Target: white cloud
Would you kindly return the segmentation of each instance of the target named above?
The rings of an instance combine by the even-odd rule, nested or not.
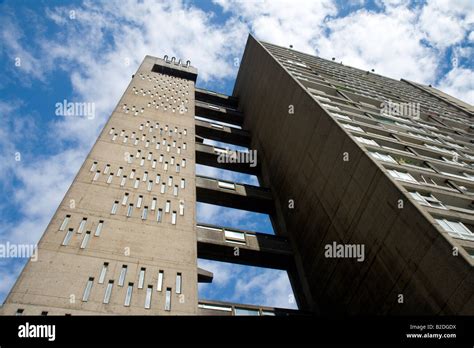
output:
[[[290,282],[286,271],[261,268],[221,262],[198,259],[198,266],[207,270],[213,272],[214,278],[212,284],[205,284],[203,283],[199,285],[200,298],[211,299],[215,299],[237,303],[258,305],[281,308],[297,308]]]
[[[474,23],[474,17],[473,4],[471,0],[460,0],[456,1],[444,0],[438,0],[434,1],[429,1],[422,9],[420,17],[420,27],[426,34],[428,40],[439,48],[443,49],[449,46],[457,43],[463,40],[467,33]]]
[[[286,272],[269,269],[264,269],[249,277],[243,277],[238,279],[235,288],[233,300],[242,303],[258,303],[264,306],[298,309],[296,303],[290,283]]]
[[[24,48],[22,42],[29,40],[24,35],[20,28],[13,22],[9,19],[7,19],[3,16],[1,16],[2,23],[2,27],[0,31],[0,36],[5,55],[7,59],[6,63],[11,65],[12,69],[9,71],[17,71],[17,75],[19,76],[19,83],[24,84],[29,84],[31,79],[38,79],[44,81],[44,76],[43,71],[41,68],[41,62],[39,58],[34,56],[29,50]]]
[[[442,91],[449,94],[454,96],[474,106],[474,72],[472,69],[468,69],[460,67],[457,68],[454,68],[440,81],[436,87]]]
[[[269,0],[259,1],[233,0],[215,0],[214,2],[220,5],[225,11],[229,11],[247,23],[252,31],[258,39],[287,47],[292,44],[294,48],[305,52],[314,53],[318,38],[323,35],[325,19],[329,16],[337,14],[337,8],[334,2],[329,0],[314,1],[310,0],[299,1],[287,0],[273,1]]]
[[[423,35],[416,27],[416,14],[403,7],[398,7],[391,10],[390,14],[382,12],[378,13],[360,10],[345,17],[336,19],[327,24],[330,31],[329,35],[321,39],[319,43],[319,52],[322,57],[336,57],[336,61],[365,70],[375,69],[376,73],[397,79],[404,78],[421,82],[431,82],[436,74],[438,56],[436,52],[424,46],[421,42]]]

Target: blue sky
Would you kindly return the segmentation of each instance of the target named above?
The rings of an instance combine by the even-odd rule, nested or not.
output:
[[[154,1],[18,1],[0,1],[0,123],[0,146],[2,157],[0,165],[0,185],[4,199],[0,201],[0,242],[29,243],[37,242],[93,143],[145,54],[161,57],[166,54],[190,60],[199,70],[198,86],[230,94],[248,33],[253,33],[257,38],[327,58],[335,57],[339,61],[363,69],[374,69],[378,73],[398,79],[403,78],[433,85],[473,105],[473,83],[474,11],[472,1],[337,0],[305,1],[243,1],[235,0],[158,2]],[[287,276],[284,272],[244,267],[201,260],[199,264],[215,272],[215,284],[200,286],[200,297],[294,308]],[[273,234],[268,216],[226,209],[208,205],[198,205],[198,221],[224,224]],[[95,119],[57,117],[54,112],[56,103],[64,101],[93,102],[96,107]],[[2,259],[0,263],[0,300],[4,299],[24,264],[25,259]],[[257,183],[256,178],[200,166],[198,173],[253,184]]]

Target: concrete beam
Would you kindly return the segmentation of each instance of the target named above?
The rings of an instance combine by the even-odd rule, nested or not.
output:
[[[211,283],[213,279],[213,273],[204,269],[198,267],[197,274],[198,272],[198,283]]]
[[[250,143],[250,135],[247,131],[234,128],[211,123],[199,120],[195,120],[195,129],[196,135],[212,140],[223,142],[236,145],[245,147],[249,147]]]
[[[240,112],[235,110],[224,108],[226,107],[212,105],[207,103],[196,101],[195,104],[195,115],[201,117],[213,120],[230,124],[238,126],[242,126],[243,122],[243,114]]]
[[[195,100],[213,104],[219,105],[230,108],[237,109],[238,103],[238,99],[232,96],[228,96],[224,94],[198,88],[195,88]]]
[[[235,183],[202,176],[196,176],[196,187],[197,201],[212,204],[233,208],[256,212],[268,214],[273,214],[273,201],[271,193],[268,189],[255,186]]]
[[[251,167],[249,163],[227,163],[218,161],[219,156],[226,153],[225,149],[220,148],[210,145],[201,144],[196,141],[196,163],[208,166],[239,172],[252,175],[256,175],[259,173],[259,169],[258,165]],[[236,156],[239,156],[243,153],[237,152]]]
[[[293,254],[286,238],[276,236],[262,233],[227,228],[219,226],[204,224],[199,224],[196,226],[198,246],[198,258],[262,267],[288,270],[292,268],[293,260]],[[239,247],[237,255],[235,249]]]
[[[241,315],[249,315],[249,312],[253,312],[257,315],[262,316],[268,315],[273,316],[304,316],[311,315],[307,312],[297,310],[280,308],[259,306],[220,301],[206,300],[199,300],[198,305],[198,315],[227,316]]]

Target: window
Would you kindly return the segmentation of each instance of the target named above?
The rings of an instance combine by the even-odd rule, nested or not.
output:
[[[474,175],[464,172],[463,174],[468,180],[473,181],[474,181]]]
[[[90,238],[90,236],[91,232],[89,231],[88,230],[85,234],[81,244],[80,247],[82,249],[86,248],[87,245]]]
[[[319,100],[327,102],[331,102],[331,99],[323,96],[317,95],[316,95],[313,97]]]
[[[127,289],[124,305],[125,306],[130,306],[131,299],[133,290],[133,283],[129,283]]]
[[[346,120],[351,121],[351,118],[348,116],[337,113],[335,113],[331,112],[332,115],[338,118]]]
[[[372,155],[371,156],[378,160],[386,162],[395,163],[395,164],[397,163],[390,155],[384,154],[377,152],[368,152]]]
[[[110,169],[110,164],[107,164],[104,169],[103,173],[105,174],[109,174],[108,173]]]
[[[96,171],[96,172],[93,178],[93,181],[97,181],[100,175],[100,171]]]
[[[176,196],[178,195],[178,185],[175,185],[173,191],[173,195]]]
[[[425,142],[424,146],[432,150],[448,153],[450,153],[457,156],[457,155],[456,151],[452,150],[451,150],[434,145],[426,144]]]
[[[98,237],[99,236],[100,236],[103,226],[104,222],[103,220],[100,220],[98,226],[97,224],[96,230],[94,235]]]
[[[138,287],[138,289],[142,289],[144,285],[145,274],[146,268],[142,267],[139,274]]]
[[[127,176],[123,176],[121,180],[120,186],[123,187],[125,185]]]
[[[158,276],[157,287],[157,291],[162,291],[163,281],[164,275],[164,271],[160,270]]]
[[[359,142],[368,145],[375,146],[379,146],[379,145],[375,140],[362,137],[356,136],[355,135],[355,139]]]
[[[170,211],[170,205],[171,203],[168,199],[165,204],[165,213],[169,213]]]
[[[157,174],[156,177],[155,183],[158,184],[160,181],[160,174]]]
[[[144,166],[145,161],[145,157],[142,157],[140,162],[140,166]]]
[[[138,195],[140,196],[138,197],[136,206],[137,208],[141,208],[141,206],[143,201],[143,197],[142,195]]]
[[[171,309],[171,293],[172,289],[171,288],[167,288],[166,290],[165,305],[165,311],[170,311]]]
[[[112,290],[114,281],[113,280],[109,280],[109,282],[108,282],[104,296],[103,302],[104,304],[108,304],[109,303]]]
[[[156,167],[157,161],[155,160],[153,160],[152,164],[152,168],[155,169]]]
[[[474,241],[474,234],[461,222],[457,221],[453,221],[439,218],[440,219],[435,219],[443,229],[444,231],[448,232],[448,234],[456,238],[465,239],[469,240]]]
[[[181,273],[177,273],[176,280],[176,292],[177,294],[181,294],[182,279],[182,275]]]
[[[153,186],[153,182],[151,179],[148,183],[147,187],[147,191],[151,191]]]
[[[111,210],[111,214],[114,215],[116,214],[119,202],[120,201],[115,201],[113,205]]]
[[[73,234],[73,228],[69,228],[68,232],[66,234],[62,243],[63,246],[69,245],[68,244]]]
[[[59,229],[59,231],[64,231],[67,226],[69,222],[71,215],[66,215],[66,216],[63,221]]]
[[[288,59],[287,58],[287,62],[293,65],[296,65],[300,67],[308,68],[307,65],[301,62],[295,61]]]
[[[176,224],[177,217],[177,213],[178,212],[174,211],[173,210],[172,215],[171,223],[174,225]]]
[[[447,163],[454,165],[462,166],[467,165],[463,162],[458,162],[458,161],[454,159],[455,157],[453,159],[445,158],[447,157],[442,156],[441,159]]]
[[[142,220],[146,220],[147,218],[148,210],[148,206],[144,206],[144,209],[143,209],[141,218]]]
[[[134,185],[134,188],[137,189],[138,189],[140,181],[140,178],[136,178]]]
[[[184,202],[182,201],[180,201],[179,206],[179,215],[182,215],[180,216],[184,215]]]
[[[398,180],[409,182],[417,183],[416,179],[410,174],[405,172],[400,172],[396,170],[393,170],[389,169],[388,171],[390,175],[394,178]]]
[[[106,183],[108,184],[112,183],[113,178],[114,174],[115,173],[110,173],[107,179]]]
[[[92,172],[96,171],[97,167],[97,162],[93,162],[93,163],[90,169],[90,172]]]
[[[343,127],[349,130],[361,132],[364,132],[365,133],[363,129],[357,126],[356,126],[349,124],[342,124]]]
[[[446,144],[455,148],[460,149],[464,149],[467,147],[458,144],[446,141],[445,142]]]
[[[184,189],[185,187],[185,179],[183,179],[185,178],[181,179],[181,188]]]
[[[465,175],[461,175],[448,172],[442,171],[440,171],[440,173],[446,175],[457,178],[467,180],[474,180],[474,176],[470,175],[466,173],[462,173]]]
[[[90,294],[93,284],[94,278],[92,277],[90,277],[87,283],[84,291],[82,300],[83,302],[87,302],[89,298]]]
[[[184,169],[186,166],[186,159],[182,159],[181,164],[181,165]]]
[[[406,124],[405,123],[395,122],[396,125],[400,127],[406,128],[414,131],[425,132],[422,128],[417,127]],[[392,115],[391,117],[393,117]]]
[[[101,284],[105,281],[105,278],[109,263],[107,262],[105,262],[102,267],[101,272],[100,274],[98,283]]]
[[[126,205],[129,197],[129,193],[124,193],[123,200],[122,198],[122,203],[120,203],[124,206]]]
[[[118,283],[119,286],[123,286],[126,277],[127,269],[128,266],[127,265],[123,265],[121,270],[119,278]]]
[[[259,310],[257,309],[244,308],[240,308],[236,307],[235,310],[235,315],[238,316],[259,316]]]
[[[437,139],[429,137],[429,136],[418,134],[410,132],[407,133],[412,136],[417,138],[426,140],[434,142],[440,143]]]
[[[82,233],[85,227],[87,220],[87,218],[83,218],[81,221],[81,222],[77,231],[77,233]]]
[[[20,308],[18,308],[16,312],[16,315],[19,316],[23,315],[24,311],[24,309]]]
[[[47,316],[48,315],[48,311],[42,311],[41,314],[41,316]]]
[[[179,173],[180,171],[180,165],[178,164],[176,164],[176,173]]]
[[[135,175],[136,170],[134,169],[132,169],[130,175],[130,179],[133,179]]]
[[[144,183],[146,181],[148,176],[148,172],[146,170],[143,175],[142,180]]]
[[[121,176],[123,171],[123,167],[119,167],[118,172],[117,170],[116,176],[119,177]]]
[[[161,208],[159,209],[158,210],[156,217],[157,222],[161,222],[162,220],[162,210]]]
[[[171,176],[169,176],[168,181],[168,186],[170,186],[171,187],[173,183],[173,177]]]
[[[245,233],[242,232],[225,230],[224,233],[226,241],[241,244],[246,244],[246,242]]]
[[[151,306],[152,288],[153,289],[152,285],[149,285],[147,288],[145,303],[144,309],[149,309]]]
[[[431,194],[426,194],[415,191],[416,192],[409,192],[410,194],[419,204],[436,208],[446,209],[446,207],[437,199]]]
[[[166,172],[168,169],[168,162],[164,162],[164,167],[163,168]]]
[[[131,217],[133,212],[133,205],[134,204],[130,203],[127,210],[127,215],[125,216],[130,217]]]
[[[152,201],[151,208],[150,208],[153,212],[156,208],[157,200],[157,198],[153,198]]]
[[[236,189],[235,184],[233,183],[224,182],[218,181],[218,187],[221,188],[229,189],[234,190]]]

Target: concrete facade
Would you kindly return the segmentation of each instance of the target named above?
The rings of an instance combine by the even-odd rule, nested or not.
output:
[[[300,281],[303,285],[307,308],[321,314],[474,314],[474,279],[472,249],[474,240],[473,175],[472,114],[450,105],[401,81],[397,81],[283,48],[261,42],[249,37],[233,93],[239,100],[240,110],[246,114],[244,128],[252,133],[251,147],[258,150],[264,185],[273,188],[276,210],[277,230],[288,238],[295,254]],[[445,160],[442,167],[434,156],[441,159],[438,151],[427,151],[416,137],[416,126],[422,136],[431,129],[437,129],[462,147],[458,157],[467,164],[461,168],[468,175],[455,177],[443,173],[446,163],[456,170],[460,167]],[[401,125],[378,122],[381,103],[391,98],[397,101],[422,103],[421,121],[400,120]],[[325,258],[325,246],[334,242],[345,245],[356,244],[365,245],[365,261],[361,262],[348,258]],[[416,190],[439,197],[444,209],[419,204],[408,192]],[[443,229],[435,218],[461,222],[471,232],[461,236]],[[387,173],[390,168],[413,174],[417,181],[408,182],[396,180]],[[375,149],[391,156],[393,163],[378,161],[371,154]],[[384,92],[387,84],[394,84],[394,92],[409,90],[405,95],[395,96]],[[452,128],[446,121],[458,117],[463,127]],[[370,138],[379,143],[361,144],[355,136]],[[423,163],[423,167],[409,166],[409,159],[415,158]],[[420,180],[423,174],[437,181],[427,183]],[[367,96],[366,90],[381,92],[375,98]],[[343,121],[358,128],[343,127]],[[439,143],[452,149],[454,144]],[[360,85],[350,87],[349,82]],[[405,129],[413,130],[414,136]],[[294,210],[289,207],[293,200]]]
[[[14,314],[20,307],[24,314],[38,315],[45,310],[50,314],[139,314],[180,315],[197,313],[197,253],[195,227],[194,102],[194,80],[152,72],[157,65],[185,71],[195,78],[197,70],[147,56],[132,79],[128,87],[104,128],[47,228],[38,245],[38,262],[29,261],[3,306],[3,314]],[[89,277],[94,278],[88,301],[82,300]],[[124,306],[128,284],[134,283],[130,305]],[[113,284],[109,303],[103,304],[107,284],[112,280]],[[148,286],[152,287],[150,308],[145,308]],[[170,289],[170,310],[165,310],[166,290]],[[62,245],[70,227],[74,230],[67,245]],[[127,269],[123,285],[118,283],[124,265]],[[103,283],[99,282],[104,263],[108,263]],[[143,288],[139,288],[140,272],[145,269]],[[181,290],[177,289],[177,274],[181,273]],[[100,220],[103,224],[99,237],[95,233]],[[157,288],[160,271],[163,275],[161,290]],[[88,244],[81,248],[84,239],[90,231]],[[66,216],[71,216],[63,230],[61,226]],[[116,214],[111,213],[114,202],[118,202]],[[133,204],[131,216],[127,216],[129,204]],[[82,231],[79,226],[85,217],[87,220]],[[176,215],[176,224],[171,223],[173,211]],[[161,208],[161,222],[156,220]],[[147,217],[141,216],[147,206]],[[168,200],[170,205],[169,211],[165,210]]]

